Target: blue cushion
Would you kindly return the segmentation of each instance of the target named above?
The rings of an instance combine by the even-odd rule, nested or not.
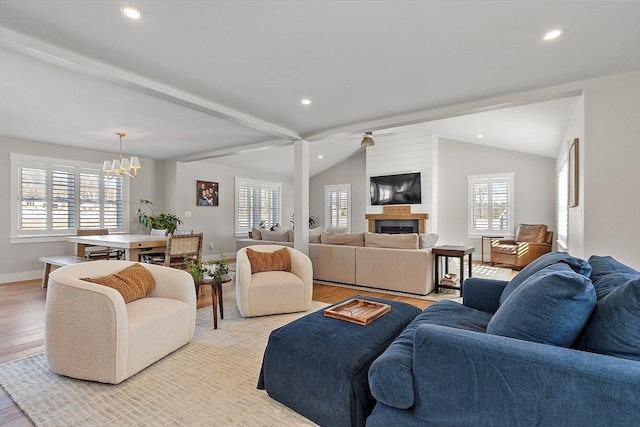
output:
[[[591,278],[593,284],[596,290],[598,300],[600,300],[620,286],[632,279],[640,277],[640,272],[619,262],[610,256],[598,256],[594,255],[589,258],[589,263],[592,267]]]
[[[595,290],[589,279],[577,273],[564,263],[557,263],[549,266],[535,273],[514,290],[499,308],[487,326],[487,333],[558,346],[568,347],[576,340],[591,314],[596,304]]]
[[[610,256],[602,256],[592,255],[588,261],[592,269],[590,277],[593,282],[609,274],[616,273],[620,273],[635,274],[636,276],[640,276],[640,272],[628,266],[621,263]]]
[[[500,304],[502,304],[514,290],[530,277],[539,271],[551,265],[558,263],[562,263],[566,264],[577,273],[589,277],[591,271],[591,267],[587,261],[572,256],[565,252],[550,252],[539,257],[520,271],[505,288],[500,298]]]
[[[406,409],[414,405],[413,363],[415,330],[422,324],[433,324],[480,332],[484,332],[491,318],[491,314],[473,309],[452,301],[444,300],[429,307],[416,317],[379,357],[372,363],[368,375],[371,392],[376,399],[386,405],[401,409]]]
[[[576,344],[577,349],[640,361],[640,277],[628,281],[597,302],[594,312]]]
[[[592,282],[595,288],[597,296],[598,301],[602,299],[618,288],[626,283],[630,280],[640,277],[640,274],[620,273],[612,273],[601,277],[595,281],[592,277]]]

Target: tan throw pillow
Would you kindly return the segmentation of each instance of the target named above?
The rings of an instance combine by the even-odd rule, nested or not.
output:
[[[252,274],[261,272],[274,271],[291,271],[291,262],[290,255],[286,247],[274,252],[261,252],[253,250],[250,248],[246,248],[246,253],[250,262]]]
[[[366,247],[384,248],[407,249],[418,249],[419,245],[418,240],[418,235],[414,233],[406,234],[395,234],[373,233],[365,233],[364,238]]]
[[[252,239],[257,240],[262,240],[262,238],[261,234],[262,230],[256,228],[252,228],[251,232],[252,234]]]
[[[264,230],[261,232],[262,238],[262,240],[266,241],[283,242],[287,242],[289,241],[288,232],[286,231],[272,231]]]
[[[124,300],[125,304],[138,299],[148,296],[155,288],[155,281],[152,275],[146,268],[139,264],[135,264],[117,273],[96,278],[80,278],[82,280],[113,288],[121,294]]]
[[[326,227],[326,229],[324,231],[331,233],[348,233],[348,228],[346,227]]]
[[[353,246],[364,246],[364,233],[338,233],[323,232],[321,235],[321,243],[326,244],[342,245]]]
[[[317,227],[319,228],[311,229],[309,231],[309,243],[321,243],[321,235],[323,228],[324,227]]]

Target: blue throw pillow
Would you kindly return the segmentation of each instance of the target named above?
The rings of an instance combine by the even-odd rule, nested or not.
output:
[[[487,327],[486,333],[557,346],[570,347],[577,338],[591,315],[596,303],[596,296],[594,288],[589,279],[577,273],[564,263],[559,263],[548,266],[527,279],[509,295],[492,318]]]
[[[576,349],[640,361],[640,277],[628,281],[597,302],[594,312],[576,344]]]
[[[640,272],[628,266],[621,263],[610,256],[604,256],[592,255],[588,261],[592,269],[590,277],[593,282],[607,275],[614,273],[622,273],[640,276]]]
[[[598,302],[602,299],[618,288],[619,286],[623,285],[629,281],[636,278],[640,278],[640,274],[620,273],[613,273],[602,276],[598,279],[591,279],[596,291]]]
[[[591,267],[587,261],[572,256],[565,252],[550,252],[539,257],[520,271],[510,282],[505,288],[500,298],[500,304],[503,304],[510,294],[527,279],[541,270],[553,264],[562,263],[566,264],[577,273],[589,278],[591,271]]]
[[[594,255],[589,258],[589,263],[593,269],[590,277],[596,290],[598,300],[600,300],[620,286],[632,279],[640,277],[640,272],[619,262],[610,256],[600,256]]]

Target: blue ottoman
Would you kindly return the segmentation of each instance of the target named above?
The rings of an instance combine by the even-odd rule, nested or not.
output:
[[[416,306],[400,302],[361,296],[356,297],[392,305],[391,311],[365,326],[324,316],[321,309],[271,332],[264,356],[257,389],[266,390],[270,397],[280,402],[322,426],[364,426],[366,419],[373,409],[375,402],[368,385],[368,371],[371,364],[421,311]]]

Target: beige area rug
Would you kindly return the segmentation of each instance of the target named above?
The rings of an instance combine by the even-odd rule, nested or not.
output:
[[[462,303],[462,299],[458,290],[441,289],[439,293],[432,292],[427,295],[420,295],[402,292],[359,286],[314,280],[315,283],[347,288],[356,290],[382,293],[391,295],[407,297],[424,300],[437,302],[443,300],[452,300]],[[495,267],[487,265],[472,264],[472,276],[482,278],[504,280],[509,280],[512,270],[507,268]],[[449,272],[459,272],[459,264],[457,259],[450,259],[450,263]],[[465,262],[465,273],[467,267]]]
[[[213,329],[211,306],[198,310],[195,336],[192,342],[171,354],[119,385],[108,385],[58,376],[47,369],[43,354],[0,365],[0,383],[36,426],[315,426],[312,422],[285,406],[268,397],[267,392],[255,389],[269,332],[308,313],[299,313],[243,319],[239,316],[231,286],[225,290],[225,319],[218,322],[218,330]],[[328,304],[313,301],[311,311],[323,308]]]

